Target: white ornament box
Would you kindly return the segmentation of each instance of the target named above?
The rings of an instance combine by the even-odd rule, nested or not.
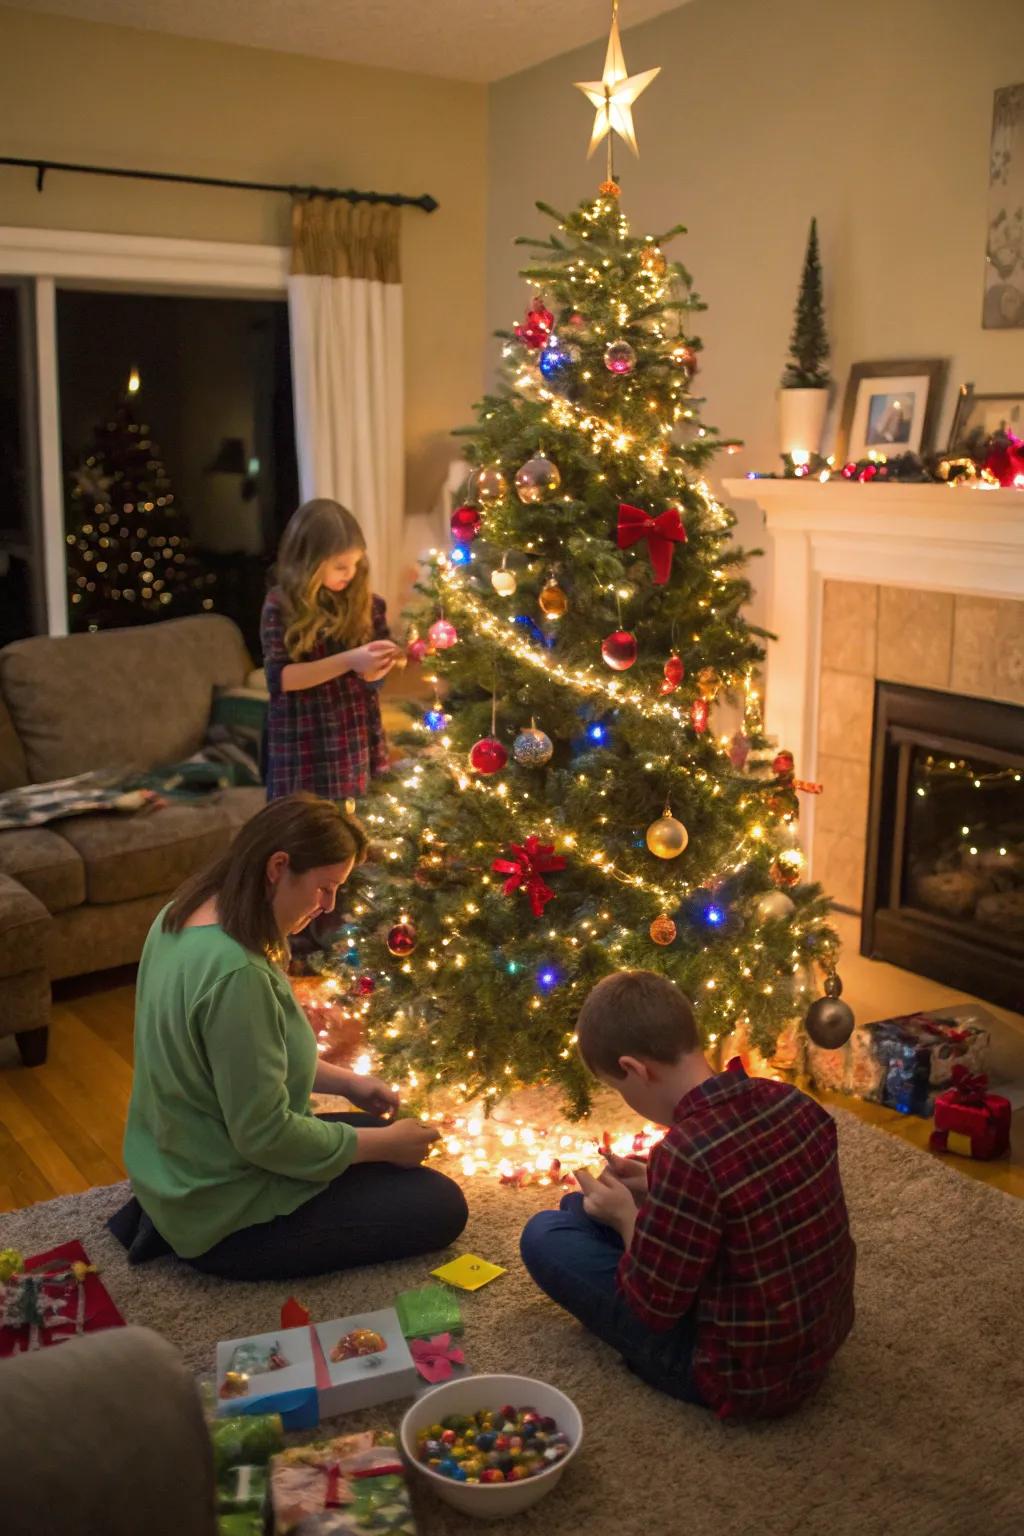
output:
[[[318,1422],[317,1377],[313,1336],[309,1327],[301,1327],[270,1332],[218,1343],[216,1357],[217,1411],[220,1416],[261,1413],[280,1413],[287,1429],[314,1427]]]
[[[419,1376],[394,1307],[313,1325],[318,1347],[317,1378],[321,1418],[327,1417],[415,1395],[419,1385]]]

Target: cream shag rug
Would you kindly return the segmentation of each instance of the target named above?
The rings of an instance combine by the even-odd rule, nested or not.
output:
[[[550,1190],[511,1192],[480,1178],[471,1184],[471,1222],[457,1251],[472,1251],[509,1268],[506,1276],[463,1301],[467,1360],[476,1371],[514,1371],[555,1382],[578,1403],[585,1425],[585,1447],[554,1493],[512,1524],[528,1536],[783,1536],[1020,1536],[1024,1522],[1024,1203],[973,1180],[839,1111],[841,1158],[858,1256],[856,1325],[818,1398],[788,1420],[750,1426],[723,1426],[705,1411],[666,1401],[634,1379],[614,1355],[536,1291],[518,1263],[517,1235],[528,1214],[553,1202]],[[127,1321],[152,1327],[177,1345],[197,1373],[211,1372],[215,1341],[273,1328],[289,1285],[232,1284],[202,1277],[172,1258],[132,1269],[102,1223],[127,1194],[121,1184],[0,1217],[0,1244],[32,1253],[77,1236],[83,1241]],[[387,1305],[397,1290],[425,1283],[435,1262],[425,1259],[297,1283],[293,1289],[318,1320]],[[465,1536],[481,1528],[420,1490],[416,1491],[420,1536]],[[333,1423],[345,1428],[399,1421],[397,1404]]]

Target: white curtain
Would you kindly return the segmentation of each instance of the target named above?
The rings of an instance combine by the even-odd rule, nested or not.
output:
[[[392,207],[315,199],[296,203],[293,212],[293,256],[288,291],[296,439],[302,499],[327,496],[346,505],[358,519],[366,537],[374,590],[385,597],[394,620],[404,513],[403,348],[402,292],[399,269],[399,210]]]

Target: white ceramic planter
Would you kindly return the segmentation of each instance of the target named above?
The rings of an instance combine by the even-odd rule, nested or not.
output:
[[[829,399],[829,388],[782,388],[779,393],[780,448],[783,453],[804,452],[810,455],[819,454]]]

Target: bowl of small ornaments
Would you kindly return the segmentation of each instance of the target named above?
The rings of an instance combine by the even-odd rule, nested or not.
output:
[[[408,1410],[401,1424],[401,1446],[413,1470],[438,1496],[467,1515],[484,1520],[505,1520],[538,1502],[555,1487],[582,1443],[582,1417],[573,1402],[555,1387],[520,1375],[470,1375],[444,1384],[425,1394]]]

